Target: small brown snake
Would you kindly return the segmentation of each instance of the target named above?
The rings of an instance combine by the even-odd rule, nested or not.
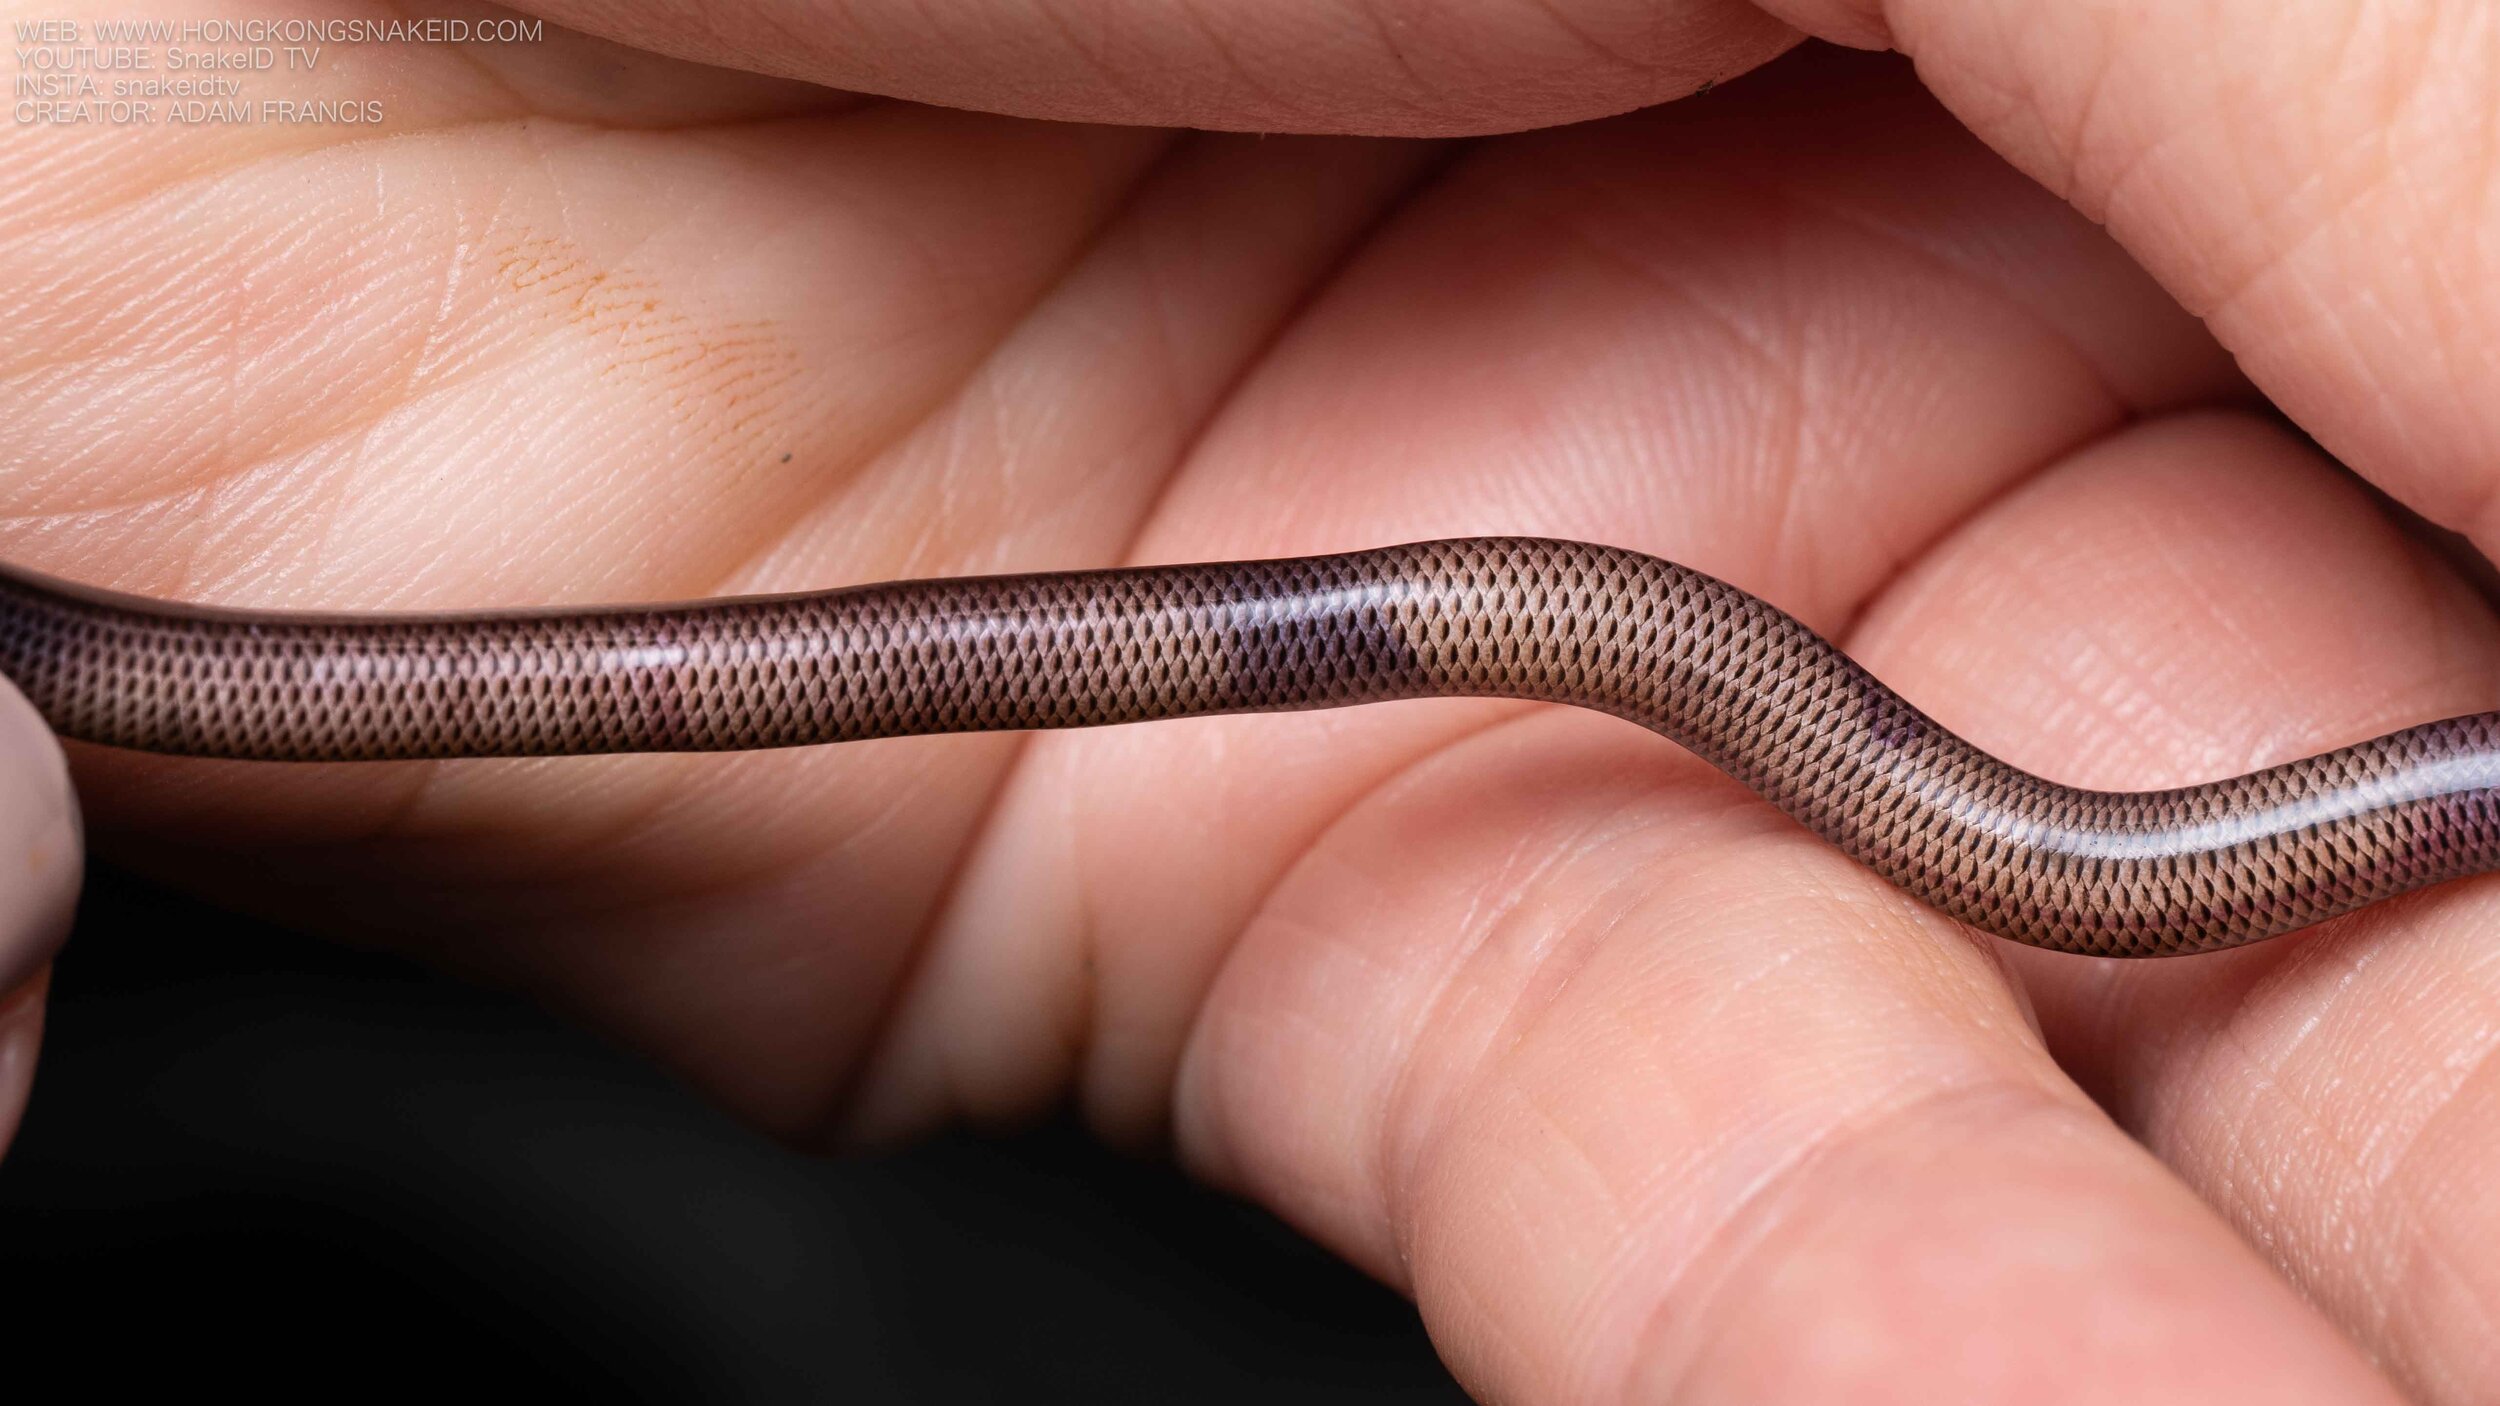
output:
[[[0,666],[64,737],[160,752],[285,762],[767,748],[923,733],[1078,727],[1207,714],[1294,710],[1443,695],[1509,697],[1577,704],[1632,720],[1688,747],[1907,892],[1970,924],[2044,948],[2117,957],[2197,952],[2257,941],[2423,886],[2500,866],[2500,714],[2435,722],[2235,779],[2153,793],[2101,793],[2054,784],[2003,763],[1931,721],[1795,619],[1741,590],[1669,562],[1609,547],[1535,539],[1461,539],[1314,558],[896,583],[789,596],[548,612],[351,616],[209,610],[114,596],[0,568]]]

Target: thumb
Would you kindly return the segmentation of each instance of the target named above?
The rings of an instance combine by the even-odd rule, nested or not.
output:
[[[2155,5],[2103,0],[1765,0],[1790,21],[1834,39],[1897,44],[1947,105],[2003,154],[2104,223],[2238,358],[2254,383],[2334,455],[2427,517],[2468,535],[2489,555],[2500,542],[2500,260],[2491,233],[2500,214],[2500,150],[2491,139],[2500,30],[2490,6],[2418,0],[2369,5],[2285,5],[2264,0],[2179,0]]]
[[[1747,0],[1549,0],[1529,5],[1344,4],[1343,0],[1270,0],[1248,5],[1207,5],[1184,0],[849,0],[837,6],[802,0],[522,0],[522,8],[558,24],[661,53],[869,93],[1028,117],[1241,130],[1444,136],[1520,130],[1611,115],[1683,95],[1750,69],[1794,44],[1797,34]]]
[[[50,958],[69,929],[82,871],[82,846],[78,813],[61,750],[46,724],[14,686],[0,679],[0,1150],[12,1139],[27,1098],[40,1037]]]

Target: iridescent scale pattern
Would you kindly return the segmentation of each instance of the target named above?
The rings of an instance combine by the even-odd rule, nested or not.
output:
[[[278,761],[406,759],[767,748],[914,734],[1091,726],[1195,715],[1322,708],[1410,697],[1504,696],[1577,705],[1627,718],[1686,746],[1907,892],[1972,925],[2041,947],[2114,957],[2198,952],[2256,941],[2433,883],[2500,865],[2500,714],[2442,721],[2227,781],[2145,794],[2085,791],[2045,781],[1985,754],[1917,711],[1802,624],[1742,590],[1660,559],[1608,547],[1535,539],[1464,539],[1313,558],[897,583],[792,596],[561,612],[319,616],[177,607],[0,570],[0,666],[64,736],[147,751]]]

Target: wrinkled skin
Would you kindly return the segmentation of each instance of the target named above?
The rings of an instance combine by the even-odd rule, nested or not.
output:
[[[2016,763],[2084,785],[2151,786],[2212,778],[2500,701],[2500,623],[2481,596],[2259,398],[2380,489],[2490,550],[2500,532],[2500,23],[2480,4],[2069,0],[1553,0],[1518,6],[1162,0],[570,0],[542,13],[618,40],[339,53],[302,93],[388,99],[390,140],[358,127],[0,128],[0,558],[124,589],[227,603],[346,609],[666,598],[935,574],[1322,551],[1467,532],[1590,537],[1690,562],[1797,611],[1946,723]],[[1497,1401],[2485,1401],[2500,1393],[2500,885],[2470,880],[2243,954],[2128,966],[2008,949],[1919,909],[1674,748],[1609,719],[1511,704],[1431,703],[1043,736],[928,739],[769,755],[311,769],[184,763],[70,749],[94,848],[234,903],[529,991],[665,1061],[749,1119],[811,1145],[1027,1119],[1070,1100],[1108,1137],[1175,1153],[1413,1295],[1459,1378]],[[56,756],[10,701],[0,712],[0,843],[38,857],[7,891],[0,1111],[15,1114],[77,849]],[[1788,49],[1797,28],[1916,60]]]

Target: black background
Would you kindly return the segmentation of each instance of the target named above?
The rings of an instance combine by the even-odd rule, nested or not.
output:
[[[513,1000],[218,912],[98,867],[57,974],[46,1046],[19,1144],[0,1168],[0,1294],[21,1365],[71,1341],[120,1344],[75,1354],[81,1395],[239,1383],[265,1398],[408,1390],[548,1391],[626,1401],[1271,1400],[1461,1402],[1406,1303],[1245,1206],[1193,1188],[1165,1164],[1115,1157],[1064,1126],[1005,1141],[953,1137],[885,1158],[822,1159],[789,1151],[734,1124],[644,1065]]]

